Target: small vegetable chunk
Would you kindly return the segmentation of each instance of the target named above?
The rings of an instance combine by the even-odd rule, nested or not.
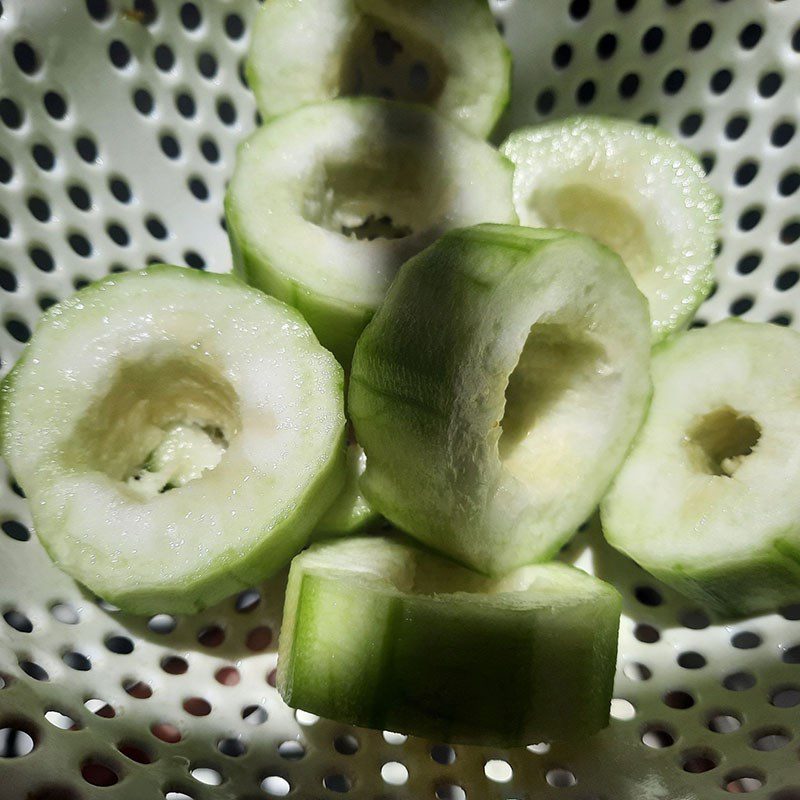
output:
[[[313,527],[341,489],[344,478],[343,372],[296,311],[233,278],[158,264],[140,272],[109,276],[50,309],[42,318],[20,361],[2,383],[0,420],[3,456],[29,499],[37,534],[57,565],[97,594],[126,610],[138,613],[195,611],[268,577],[304,546]]]
[[[607,540],[667,584],[731,617],[763,612],[800,599],[800,333],[769,324],[729,320],[680,335],[656,349],[653,360],[654,395],[650,412],[634,447],[602,506],[602,521]]]
[[[358,439],[368,456],[361,489],[373,507],[404,531],[457,560],[486,574],[502,574],[519,565],[550,559],[595,508],[618,469],[643,418],[650,393],[649,366],[650,334],[646,303],[618,256],[585,236],[568,232],[495,225],[483,225],[446,233],[438,242],[403,266],[384,303],[357,344],[350,383],[349,408]]]
[[[365,537],[316,544],[292,561],[280,641],[277,687],[288,704],[343,722],[452,742],[513,747],[543,740],[577,739],[607,726],[614,672],[621,599],[613,587],[576,569],[557,563],[524,567],[500,579],[488,579],[415,546],[391,538]]]
[[[591,236],[621,255],[637,285],[649,301],[654,343],[687,326],[713,285],[713,264],[720,201],[705,180],[705,173],[696,155],[662,131],[626,120],[600,117],[576,117],[514,132],[500,149],[515,164],[514,187],[515,204],[522,224],[574,230]]]

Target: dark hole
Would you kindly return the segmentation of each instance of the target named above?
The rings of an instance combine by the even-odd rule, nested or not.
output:
[[[800,186],[800,172],[791,171],[783,175],[778,185],[779,193],[783,196],[788,196],[796,192]]]
[[[67,190],[67,194],[75,207],[81,211],[88,211],[92,206],[92,199],[84,187],[74,183]]]
[[[130,236],[126,229],[121,225],[117,223],[110,223],[106,229],[107,234],[113,242],[120,246],[127,246],[130,241]]]
[[[763,29],[760,24],[753,22],[744,27],[739,35],[739,42],[744,49],[751,49],[755,47],[763,36]]]
[[[49,116],[55,119],[63,119],[67,112],[67,105],[65,100],[59,93],[52,91],[48,91],[44,96],[43,101],[45,109]]]
[[[32,155],[34,160],[38,167],[46,171],[52,170],[55,164],[55,157],[53,152],[48,146],[41,144],[35,144],[32,149]]]
[[[621,97],[626,98],[633,97],[638,91],[640,84],[640,77],[635,73],[627,73],[621,80],[619,84],[619,93]]]
[[[681,653],[678,657],[677,662],[682,668],[689,669],[699,669],[705,666],[707,662],[705,658],[702,654],[692,651]]]
[[[201,142],[201,147],[200,145],[201,152],[205,159],[211,163],[216,163],[219,159],[219,150],[215,142],[211,139],[206,137]]]
[[[650,125],[654,126],[658,124],[659,119],[657,114],[653,113],[649,113],[641,116],[639,122],[645,125]]]
[[[726,124],[725,129],[725,134],[728,139],[733,140],[739,139],[746,131],[749,125],[749,120],[746,116],[738,115],[730,118]]]
[[[135,762],[141,764],[149,764],[153,762],[153,757],[140,745],[130,742],[122,742],[117,746],[120,753]]]
[[[81,234],[77,233],[73,233],[68,236],[68,242],[73,251],[78,255],[82,257],[87,257],[91,254],[92,250],[91,244],[87,238]]]
[[[110,12],[109,6],[107,0],[86,0],[86,4],[87,10],[90,16],[97,21],[102,21],[107,18]]]
[[[6,321],[5,326],[7,331],[15,340],[21,343],[26,343],[30,338],[31,333],[27,324],[20,320],[14,319]]]
[[[745,186],[752,182],[758,173],[759,165],[753,161],[744,161],[736,169],[734,177],[736,183],[741,186]]]
[[[685,116],[680,123],[680,129],[682,134],[686,136],[690,136],[695,134],[701,126],[703,121],[703,115],[697,112],[695,112]]]
[[[537,95],[536,104],[537,111],[541,114],[547,114],[551,112],[555,104],[555,93],[550,89],[545,89]]]
[[[800,664],[800,644],[796,644],[783,651],[782,660],[785,664],[795,665]]]
[[[183,255],[185,263],[189,266],[195,269],[204,269],[206,265],[205,260],[195,251],[188,250],[190,251],[185,251]]]
[[[55,268],[55,264],[51,254],[46,250],[39,247],[35,247],[28,252],[31,260],[38,269],[44,272],[52,272]]]
[[[16,291],[18,284],[16,277],[10,269],[4,267],[0,267],[0,286],[4,291],[11,292]]]
[[[119,779],[116,773],[110,767],[95,761],[90,760],[83,763],[81,767],[81,774],[85,781],[92,785],[100,787],[109,787],[115,785]]]
[[[121,203],[126,203],[130,202],[132,196],[130,188],[126,181],[122,178],[117,176],[118,177],[112,177],[109,181],[109,189],[113,197]]]
[[[796,52],[800,52],[800,27],[796,28],[792,37],[792,49]]]
[[[194,116],[196,112],[196,106],[194,98],[188,92],[181,92],[176,98],[175,104],[178,111],[184,118],[190,118]]]
[[[576,20],[580,20],[584,18],[589,14],[591,7],[590,0],[572,0],[569,7],[569,15]]]
[[[144,88],[137,88],[133,94],[133,102],[136,109],[143,115],[149,115],[152,113],[154,106],[154,101],[150,92]]]
[[[792,708],[800,705],[800,688],[786,687],[774,691],[770,699],[772,705],[779,708]]]
[[[675,709],[684,710],[692,707],[695,703],[694,697],[686,691],[680,690],[674,690],[666,693],[663,697],[664,704],[671,708]]]
[[[637,0],[616,0],[616,4],[617,8],[621,13],[625,13],[629,12],[634,9],[637,3]]]
[[[662,604],[663,599],[660,593],[655,588],[648,586],[637,586],[634,591],[637,601],[647,606],[658,606]]]
[[[126,655],[132,653],[134,649],[134,645],[132,640],[126,636],[120,635],[111,635],[105,641],[105,645],[108,650],[116,654]]]
[[[176,138],[169,134],[163,134],[160,139],[160,144],[162,151],[169,159],[177,159],[181,153],[181,148]]]
[[[168,232],[162,221],[158,218],[154,216],[151,216],[146,219],[145,224],[148,231],[154,238],[161,240],[167,238]]]
[[[660,48],[664,40],[664,32],[662,28],[658,26],[653,26],[646,31],[642,38],[642,43],[641,45],[644,52],[649,53],[654,53]]]
[[[24,633],[30,633],[33,629],[32,623],[26,615],[16,610],[9,610],[3,614],[3,618],[8,625],[19,632]]]
[[[222,645],[225,639],[225,631],[218,625],[204,627],[198,634],[197,639],[203,646],[212,648]]]
[[[761,637],[756,633],[748,631],[742,631],[737,633],[732,637],[731,642],[732,646],[738,649],[752,649],[759,646],[762,641]]]
[[[226,15],[225,22],[225,31],[228,37],[235,40],[241,38],[244,32],[244,23],[242,18],[238,14],[233,13]]]
[[[800,274],[796,268],[790,268],[785,270],[777,277],[775,282],[776,288],[780,291],[787,291],[797,284]]]
[[[352,784],[350,780],[345,776],[341,774],[332,774],[324,777],[323,782],[324,787],[330,791],[337,793],[346,793],[350,791]]]
[[[593,80],[586,80],[579,85],[576,94],[576,100],[581,105],[589,104],[594,99],[596,92],[596,86]]]
[[[227,738],[219,741],[217,746],[220,752],[225,755],[231,757],[240,757],[244,755],[246,751],[246,746],[240,739],[232,738]]]
[[[11,231],[11,225],[9,219],[4,215],[0,213],[0,238],[5,239],[10,237]]]
[[[800,620],[800,603],[784,606],[779,609],[780,614],[787,620],[795,621]]]
[[[48,295],[43,295],[37,299],[38,304],[42,311],[45,311],[57,303],[57,299]]]
[[[343,755],[352,755],[359,751],[359,743],[355,736],[349,734],[345,734],[334,738],[334,747],[337,752]]]
[[[45,222],[49,220],[51,215],[51,211],[48,203],[44,198],[37,196],[28,197],[27,205],[30,212],[34,218],[41,222]]]
[[[689,41],[689,45],[692,50],[700,50],[707,46],[711,40],[713,35],[713,28],[709,22],[703,21],[696,25],[691,32]]]
[[[563,42],[557,46],[553,52],[552,60],[555,67],[562,69],[568,66],[572,59],[573,51],[571,46],[569,43]]]
[[[740,216],[738,221],[738,225],[741,230],[746,231],[752,230],[754,228],[760,223],[764,209],[757,207],[752,207],[745,210]]]
[[[20,486],[16,482],[12,480],[10,484],[12,491],[18,496],[24,499],[26,495]]]
[[[730,691],[745,691],[756,685],[756,679],[752,674],[744,671],[739,671],[727,675],[723,680],[723,686]]]
[[[740,258],[737,263],[737,271],[741,274],[750,274],[761,264],[762,256],[759,252],[750,252]]]
[[[780,239],[782,243],[787,245],[795,243],[800,237],[800,221],[790,221],[783,226],[780,233]]]
[[[677,93],[684,85],[686,78],[685,73],[679,69],[674,69],[665,78],[663,84],[663,89],[666,94],[673,95]]]
[[[596,46],[596,50],[598,57],[604,60],[611,58],[614,54],[617,48],[617,37],[612,32],[607,32],[599,38]]]
[[[771,136],[771,141],[774,147],[783,147],[792,139],[795,133],[796,129],[794,124],[789,122],[782,122],[773,129]]]
[[[700,610],[690,610],[680,614],[680,621],[683,626],[692,629],[703,629],[709,626],[710,620],[707,614]]]
[[[762,97],[767,98],[774,96],[779,90],[783,82],[783,78],[781,74],[776,72],[768,72],[759,81],[758,89],[759,93]]]
[[[2,98],[0,101],[0,118],[7,127],[11,129],[17,129],[22,125],[23,119],[23,115],[21,110],[15,102],[9,98]]]
[[[33,74],[40,68],[39,60],[35,51],[31,45],[25,41],[21,41],[14,44],[13,54],[17,65],[21,71],[29,75]]]
[[[76,291],[80,290],[88,286],[91,282],[86,278],[77,277],[73,282],[73,285]]]
[[[221,99],[216,103],[216,108],[218,116],[223,123],[227,125],[231,125],[235,123],[237,116],[235,107],[231,101],[226,99]]]
[[[780,314],[773,317],[769,320],[770,323],[786,327],[790,326],[792,323],[792,317],[784,314]]]
[[[75,144],[76,150],[79,156],[87,163],[93,163],[96,161],[98,154],[97,147],[94,141],[90,138],[86,136],[81,136],[76,139]]]
[[[141,681],[128,680],[123,683],[123,687],[128,695],[137,699],[147,699],[151,697],[153,693],[152,689],[148,684]]]
[[[648,728],[642,735],[642,742],[647,746],[653,749],[662,749],[667,748],[673,745],[675,740],[672,734],[663,728]]]
[[[0,183],[6,184],[10,182],[13,176],[13,169],[9,161],[8,161],[0,155]]]
[[[754,303],[753,299],[749,297],[741,297],[734,301],[730,306],[730,313],[734,316],[740,316],[746,313],[753,307]]]
[[[456,752],[451,746],[444,744],[434,744],[430,750],[430,755],[432,760],[439,764],[447,766],[455,762],[456,758]]]
[[[635,626],[634,633],[635,638],[641,642],[646,643],[654,643],[660,640],[660,635],[657,629],[650,625],[640,623]]]
[[[49,681],[49,676],[45,669],[36,663],[28,660],[20,660],[19,665],[23,672],[33,679],[42,682]]]
[[[158,44],[154,51],[154,61],[158,69],[165,72],[170,71],[174,65],[175,59],[172,49],[167,44]]]
[[[707,772],[714,769],[718,764],[717,758],[710,753],[692,754],[685,755],[682,764],[684,771],[697,774]]]
[[[129,64],[131,57],[130,51],[125,43],[120,40],[113,40],[110,44],[108,49],[109,59],[114,66],[120,69],[124,68]]]
[[[165,656],[160,663],[163,670],[168,674],[177,675],[185,674],[188,669],[188,664],[185,659],[177,656]]]
[[[197,67],[199,72],[205,77],[210,79],[216,75],[218,68],[217,60],[212,53],[205,51],[199,54],[197,58]]]
[[[209,702],[202,698],[196,697],[191,697],[183,701],[183,709],[189,714],[193,716],[200,717],[208,716],[211,712],[211,706]]]
[[[733,73],[728,69],[723,68],[713,74],[710,84],[713,92],[717,94],[721,94],[727,90],[731,84],[733,79]]]
[[[62,655],[62,659],[67,666],[76,671],[89,671],[92,667],[90,659],[86,656],[80,653],[73,651],[67,651]]]
[[[134,9],[141,24],[148,25],[152,24],[157,19],[157,9],[154,0],[134,0]]]
[[[203,201],[207,200],[209,196],[209,191],[207,186],[203,180],[199,177],[195,176],[189,179],[188,184],[190,190],[193,196],[197,199]]]
[[[186,2],[181,6],[180,13],[181,24],[188,30],[195,30],[201,25],[201,14],[199,9],[195,3],[191,2]]]

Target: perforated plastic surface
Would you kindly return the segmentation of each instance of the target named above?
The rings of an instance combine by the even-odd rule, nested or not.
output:
[[[0,798],[22,798],[267,798],[545,798],[625,800],[712,798],[747,792],[771,800],[799,800],[800,789],[800,608],[721,626],[603,545],[595,529],[580,534],[567,556],[614,582],[626,598],[611,727],[576,747],[537,745],[515,751],[456,747],[347,727],[287,709],[272,686],[281,602],[281,579],[192,618],[133,619],[87,596],[52,566],[31,531],[27,506],[3,472],[0,519]],[[133,269],[155,259],[226,271],[231,261],[221,222],[223,192],[238,140],[254,126],[254,104],[240,76],[255,1],[87,0],[3,0],[0,7],[0,356],[4,373],[18,354],[42,308],[110,270]],[[789,325],[799,311],[800,151],[796,129],[800,108],[800,3],[796,0],[572,0],[496,0],[495,11],[515,54],[515,90],[505,128],[582,110],[656,121],[701,153],[725,205],[717,270],[719,289],[699,313],[702,322],[732,314]]]

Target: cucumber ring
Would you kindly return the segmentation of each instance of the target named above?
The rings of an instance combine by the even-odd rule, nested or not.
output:
[[[511,165],[485,142],[477,140],[422,106],[409,106],[372,99],[336,101],[305,107],[262,127],[241,145],[226,199],[226,212],[236,268],[249,283],[299,309],[324,345],[347,367],[356,340],[383,298],[400,264],[435,240],[443,230],[480,221],[508,222],[517,220],[511,195]]]
[[[45,312],[23,356],[3,382],[0,418],[3,455],[29,500],[38,537],[58,566],[98,595],[132,613],[192,612],[263,579],[285,564],[305,544],[312,528],[340,489],[344,479],[343,371],[295,311],[232,278],[159,264],[136,273],[109,276]]]
[[[615,665],[621,598],[613,587],[572,567],[557,563],[524,567],[500,579],[488,579],[417,547],[378,536],[316,544],[293,560],[288,583],[279,647],[277,686],[287,704],[346,723],[401,732],[455,743],[518,746],[542,740],[577,739],[607,726]]]
[[[643,418],[649,395],[650,334],[646,303],[618,256],[587,237],[569,232],[495,225],[482,225],[449,233],[402,268],[383,305],[356,345],[349,392],[349,412],[368,460],[361,487],[372,506],[404,531],[481,572],[499,575],[520,564],[549,559],[590,514],[611,482]]]
[[[509,99],[511,59],[485,0],[405,0],[399,3],[386,0],[268,0],[255,19],[247,64],[247,77],[264,120],[279,116],[300,106],[340,97],[366,95],[428,105],[474,135],[484,138],[490,133]]]
[[[655,349],[652,367],[654,392],[651,410],[632,451],[602,506],[602,521],[607,540],[665,583],[731,617],[757,613],[800,600],[800,424],[796,421],[800,382],[800,333],[772,325],[729,320],[683,334]]]
[[[619,253],[650,305],[654,343],[687,326],[713,285],[713,266],[720,201],[705,181],[705,173],[696,155],[676,142],[672,137],[651,127],[620,119],[581,116],[514,132],[500,150],[515,163],[514,186],[515,203],[522,225],[572,229],[589,235]]]

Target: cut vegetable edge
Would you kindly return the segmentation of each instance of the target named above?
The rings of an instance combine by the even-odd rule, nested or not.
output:
[[[525,567],[501,579],[487,579],[404,540],[369,537],[316,544],[292,561],[279,648],[278,689],[289,704],[339,721],[458,743],[515,746],[541,740],[574,739],[590,735],[607,725],[614,671],[621,597],[611,586],[562,563]]]
[[[705,173],[696,154],[662,130],[623,119],[597,116],[579,116],[513,132],[500,150],[515,163],[514,194],[517,211],[523,224],[567,228],[590,235],[620,253],[650,304],[654,344],[689,325],[697,309],[710,292],[714,284],[713,265],[721,200],[705,180]]]
[[[95,594],[132,613],[194,612],[277,572],[306,542],[311,530],[344,482],[344,438],[341,370],[329,354],[322,349],[296,311],[249,288],[235,277],[193,271],[168,265],[153,265],[142,271],[110,276],[83,289],[77,295],[53,307],[43,316],[21,358],[0,385],[0,446],[13,473],[29,498],[36,532],[48,553],[59,566]],[[32,413],[19,399],[19,391],[27,394],[28,370],[55,357],[53,347],[69,347],[70,336],[80,343],[83,356],[92,347],[93,319],[106,308],[113,319],[119,301],[139,307],[148,293],[163,296],[180,289],[203,298],[204,313],[216,302],[241,314],[252,314],[265,321],[265,336],[270,325],[284,325],[297,332],[284,335],[286,344],[309,357],[306,374],[317,374],[317,406],[327,421],[320,423],[313,457],[315,466],[309,467],[294,493],[294,502],[281,513],[263,516],[264,536],[252,535],[233,550],[227,545],[205,557],[195,570],[178,565],[172,552],[158,570],[145,566],[137,573],[140,557],[125,552],[107,565],[105,560],[127,537],[124,512],[108,530],[115,530],[115,541],[104,545],[102,536],[87,537],[93,523],[89,519],[79,531],[56,519],[70,505],[70,480],[86,489],[84,515],[93,511],[97,526],[113,511],[103,503],[108,497],[155,523],[154,514],[166,515],[165,527],[176,522],[163,507],[164,500],[175,492],[191,491],[197,497],[197,486],[205,481],[203,492],[216,492],[218,470],[235,470],[225,459],[240,446],[232,438],[224,455],[207,464],[207,449],[186,451],[187,446],[196,447],[194,440],[160,452],[161,468],[177,456],[198,455],[201,467],[178,480],[176,490],[169,485],[140,488],[131,477],[119,483],[119,466],[110,454],[104,462],[101,441],[87,445],[88,461],[71,462],[67,455],[57,455],[72,441],[84,419],[84,405],[75,411],[60,381],[63,358],[42,380],[51,382],[51,400],[62,412],[58,427],[70,432],[58,439],[24,436]],[[147,403],[170,404],[171,380],[183,381],[173,365],[192,362],[190,351],[177,346],[140,362],[133,356],[133,369],[157,369],[163,356],[169,369],[157,380],[148,380],[138,388],[149,393]],[[87,375],[90,386],[80,403],[103,403],[107,399],[104,388]],[[224,385],[214,376],[209,390],[212,397],[224,397]],[[178,304],[170,310],[171,319],[185,323],[185,313]],[[28,454],[33,446],[39,448],[33,460],[20,460],[21,445]],[[321,427],[335,420],[337,403],[342,422],[340,429]],[[190,408],[202,416],[202,402],[184,397]],[[236,540],[235,523],[224,523],[220,529]],[[108,361],[118,379],[119,359]],[[189,371],[190,382],[199,380],[197,371]],[[162,547],[171,549],[166,532]],[[149,438],[152,430],[133,438]],[[155,459],[148,456],[142,470]],[[120,419],[124,419],[125,407],[119,408]],[[213,500],[214,514],[221,505]],[[172,435],[165,429],[163,442]]]

